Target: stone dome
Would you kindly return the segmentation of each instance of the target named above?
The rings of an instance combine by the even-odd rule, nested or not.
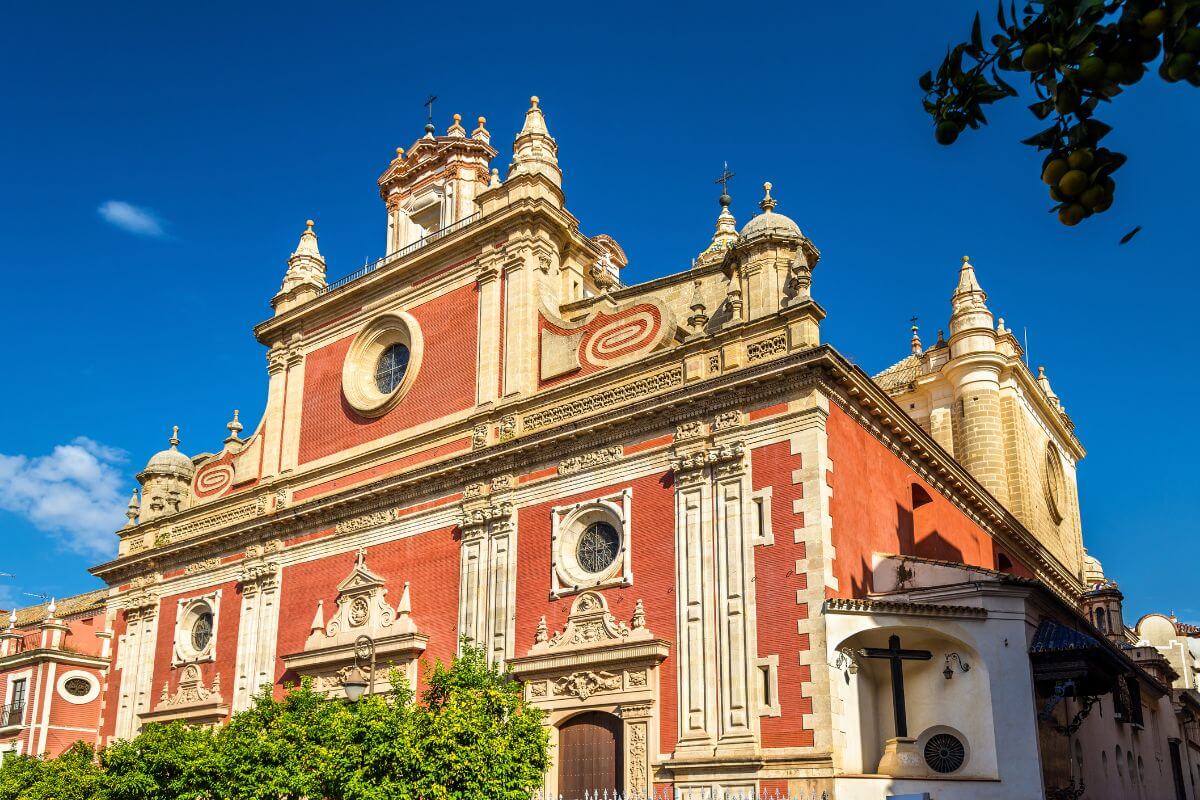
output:
[[[155,454],[150,458],[139,477],[159,475],[173,476],[190,481],[195,472],[195,465],[189,457],[178,450],[179,441],[178,434],[178,427],[174,427],[172,436],[169,441],[170,447]]]
[[[790,217],[773,212],[776,202],[770,195],[771,183],[764,183],[765,197],[760,203],[763,212],[755,216],[744,225],[740,232],[741,238],[747,238],[765,235],[785,236],[791,238],[804,238],[800,228]]]

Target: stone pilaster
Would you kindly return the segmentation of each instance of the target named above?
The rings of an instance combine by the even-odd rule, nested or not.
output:
[[[255,545],[247,551],[247,559],[242,568],[240,578],[242,595],[232,708],[236,711],[248,708],[254,695],[264,685],[273,682],[279,617],[279,601],[281,570],[278,563],[269,558],[281,548],[279,542],[271,542],[264,545]]]
[[[468,498],[462,503],[460,568],[459,635],[483,647],[491,663],[502,664],[513,656],[515,629],[516,554],[517,536],[515,510],[506,492],[513,488],[512,476],[499,476],[487,487],[477,483],[468,487],[465,493]]]
[[[678,703],[679,725],[677,755],[710,755],[717,739],[717,668],[711,643],[715,640],[716,621],[711,588],[715,582],[713,557],[714,547],[712,483],[708,476],[703,423],[695,422],[679,426],[676,435],[676,455],[672,462],[675,484],[676,583],[679,693]]]
[[[153,669],[158,627],[158,595],[154,590],[145,588],[152,578],[137,580],[138,585],[125,602],[126,631],[119,643],[117,668],[121,673],[114,737],[128,740],[140,731],[140,714],[151,710]]]

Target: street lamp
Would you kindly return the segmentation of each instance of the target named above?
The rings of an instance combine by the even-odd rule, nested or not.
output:
[[[373,693],[376,661],[375,643],[369,636],[361,635],[355,640],[354,649],[354,666],[343,681],[343,688],[350,703],[356,703],[365,693],[369,695]],[[367,668],[365,673],[362,665],[365,661]]]

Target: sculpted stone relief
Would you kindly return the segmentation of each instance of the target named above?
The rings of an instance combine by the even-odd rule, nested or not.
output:
[[[160,702],[158,708],[173,708],[204,703],[208,701],[221,702],[220,675],[216,673],[210,688],[203,684],[199,668],[195,665],[189,665],[184,669],[176,692],[172,696],[169,691],[169,681],[164,681],[160,697]]]
[[[618,621],[610,612],[606,601],[602,594],[588,591],[580,594],[574,601],[564,629],[550,636],[544,615],[540,620],[534,646],[530,650],[530,655],[608,643],[648,641],[654,637],[645,626],[645,613],[641,599],[637,601],[630,625]]]

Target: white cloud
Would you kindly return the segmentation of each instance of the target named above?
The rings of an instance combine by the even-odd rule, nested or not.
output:
[[[108,200],[101,204],[97,210],[101,217],[107,222],[132,234],[154,238],[164,238],[166,234],[162,220],[152,211],[118,200]]]
[[[124,489],[125,479],[119,466],[126,458],[124,451],[103,445],[85,437],[78,437],[68,444],[56,446],[51,454],[36,457],[0,454],[0,509],[21,516],[37,527],[57,537],[70,549],[91,556],[111,556],[116,546],[115,530],[120,527],[128,499]]]

